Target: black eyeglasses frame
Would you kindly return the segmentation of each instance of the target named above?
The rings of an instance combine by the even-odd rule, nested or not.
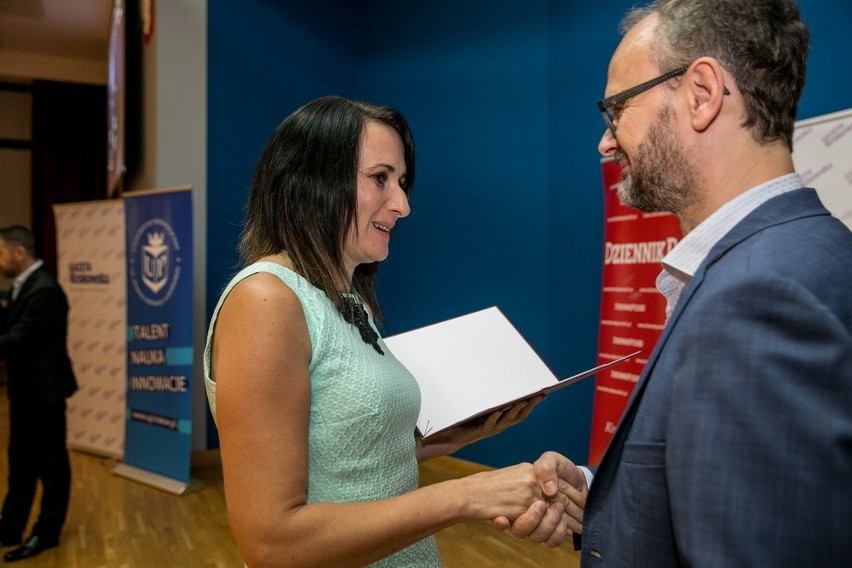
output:
[[[617,128],[614,122],[609,109],[613,106],[621,103],[635,96],[667,81],[673,78],[684,74],[688,70],[689,66],[688,64],[665,73],[657,77],[627,89],[597,102],[597,105],[602,114],[604,121],[611,132],[615,137]]]
[[[605,123],[615,138],[617,129],[610,111],[610,107],[621,103],[635,96],[667,81],[683,74],[688,70],[690,65],[686,65],[672,70],[657,77],[603,99],[596,103],[602,114]],[[730,95],[728,88],[724,85],[724,96]]]

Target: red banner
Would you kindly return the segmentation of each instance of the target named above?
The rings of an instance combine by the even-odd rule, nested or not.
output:
[[[605,363],[640,349],[645,351],[633,359],[597,374],[592,420],[589,465],[598,464],[614,432],[644,365],[665,325],[665,298],[656,290],[656,279],[661,270],[660,260],[678,243],[682,234],[676,217],[668,213],[646,213],[625,206],[618,200],[616,188],[620,178],[620,168],[614,160],[604,160],[602,164],[604,195],[604,250],[598,354],[598,364]]]

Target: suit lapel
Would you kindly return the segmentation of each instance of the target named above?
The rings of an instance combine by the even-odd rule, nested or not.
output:
[[[595,490],[590,493],[588,499],[587,509],[595,510],[594,502],[605,496],[620,462],[626,440],[651,374],[659,359],[659,355],[670,336],[672,331],[684,308],[703,279],[704,268],[703,264],[684,289],[679,300],[651,354],[636,384],[617,428],[604,454],[592,486]]]

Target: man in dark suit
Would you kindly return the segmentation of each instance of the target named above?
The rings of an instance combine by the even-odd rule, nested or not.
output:
[[[668,322],[639,379],[620,424],[588,489],[587,476],[564,456],[548,452],[535,463],[546,494],[554,495],[558,479],[569,483],[574,493],[573,515],[583,520],[582,565],[588,567],[848,566],[852,560],[849,526],[852,501],[852,235],[795,173],[791,156],[794,121],[805,78],[808,32],[792,0],[661,0],[626,17],[623,37],[610,62],[605,99],[598,104],[607,126],[598,148],[623,166],[618,195],[625,204],[648,211],[669,211],[678,215],[685,237],[664,259],[657,286],[668,300]],[[510,527],[514,536],[542,539],[550,528],[543,511],[531,510]]]
[[[66,400],[77,388],[66,345],[68,304],[63,290],[35,256],[33,234],[27,227],[13,226],[0,229],[0,273],[14,280],[10,303],[0,314],[0,354],[7,362],[10,432],[8,452],[8,489],[0,514],[0,545],[20,544],[28,520],[38,481],[42,487],[40,514],[29,538],[20,546],[6,553],[4,558],[7,562],[27,558],[58,545],[61,530],[68,510],[70,491],[70,466],[66,443]]]

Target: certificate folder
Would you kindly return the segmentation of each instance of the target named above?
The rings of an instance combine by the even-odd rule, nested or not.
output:
[[[425,438],[446,429],[483,416],[495,410],[536,395],[550,393],[630,358],[642,351],[635,352],[562,380],[558,380],[533,349],[496,306],[387,338],[385,344],[393,354],[415,377],[421,390],[421,407],[416,427]]]

